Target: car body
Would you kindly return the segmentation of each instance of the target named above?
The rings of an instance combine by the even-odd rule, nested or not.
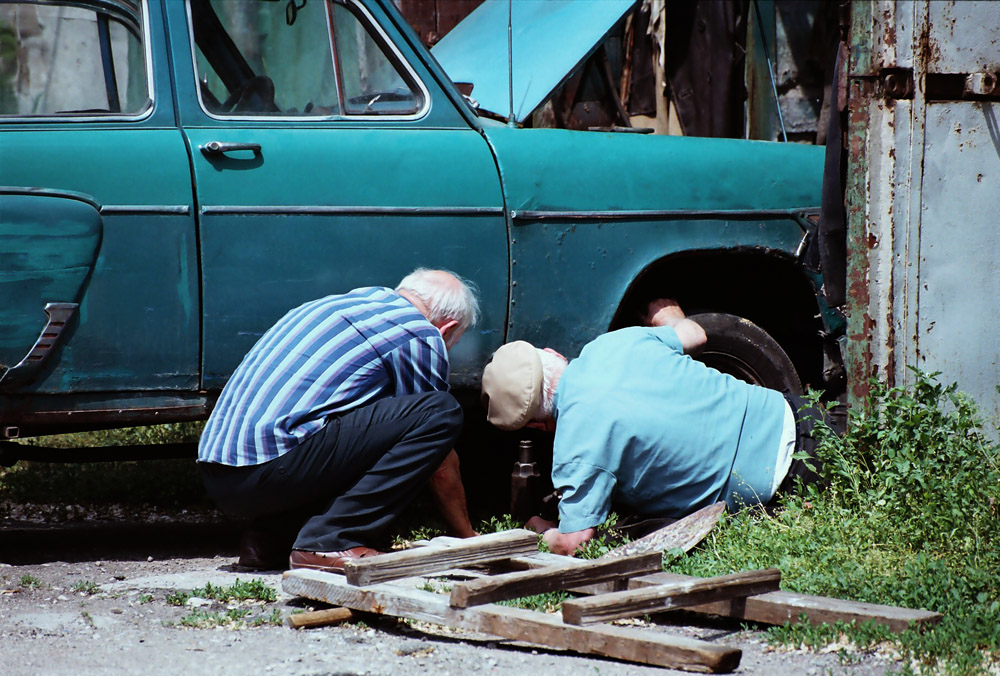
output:
[[[258,337],[289,308],[310,299],[367,285],[392,285],[416,266],[447,268],[477,283],[484,317],[452,353],[452,385],[474,389],[492,350],[518,338],[552,346],[571,357],[602,331],[636,322],[642,303],[660,295],[673,295],[690,311],[722,313],[750,320],[780,345],[794,364],[796,381],[822,386],[828,313],[816,295],[820,277],[801,263],[819,209],[823,149],[792,144],[523,128],[478,115],[389,1],[359,0],[292,2],[265,0],[0,1],[0,31],[17,37],[19,71],[0,70],[0,364],[0,429],[7,438],[81,429],[206,418],[223,384]]]

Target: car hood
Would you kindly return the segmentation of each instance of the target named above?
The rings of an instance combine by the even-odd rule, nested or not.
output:
[[[512,108],[514,120],[521,122],[528,116],[596,50],[614,27],[636,4],[637,0],[486,0],[437,43],[431,51],[453,81],[474,84],[472,95],[482,108],[507,118]],[[510,9],[513,95],[514,104],[510,105],[510,83],[508,71],[508,9]]]

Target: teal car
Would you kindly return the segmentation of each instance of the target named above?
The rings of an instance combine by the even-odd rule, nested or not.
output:
[[[416,266],[446,267],[476,282],[482,295],[483,319],[452,354],[452,384],[457,390],[477,388],[483,365],[502,343],[522,339],[552,346],[570,357],[602,332],[637,322],[639,309],[652,297],[672,296],[704,322],[711,336],[704,360],[746,379],[789,390],[833,384],[837,327],[817,294],[820,274],[802,263],[820,205],[823,149],[791,144],[529,128],[509,121],[475,108],[388,0],[1,0],[0,20],[0,437],[8,439],[66,431],[204,419],[231,372],[260,335],[291,306],[363,285],[391,285]],[[15,457],[11,444],[0,443],[8,461]]]

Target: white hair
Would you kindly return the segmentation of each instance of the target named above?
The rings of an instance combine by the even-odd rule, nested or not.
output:
[[[480,311],[475,284],[449,271],[418,268],[403,278],[397,286],[396,291],[408,291],[418,298],[426,307],[429,321],[434,324],[450,320],[457,320],[459,329],[463,331],[477,323],[480,317]]]
[[[537,353],[541,361],[543,374],[541,398],[536,419],[543,420],[551,419],[554,414],[554,397],[560,379],[567,364],[565,360],[559,356],[545,350],[536,348]]]

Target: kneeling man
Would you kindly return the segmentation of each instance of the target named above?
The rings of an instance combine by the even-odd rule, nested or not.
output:
[[[290,311],[261,337],[226,384],[200,440],[199,459],[208,493],[224,511],[253,520],[241,543],[240,565],[252,568],[284,567],[342,571],[345,560],[379,553],[372,547],[392,520],[402,512],[429,478],[433,496],[453,534],[464,538],[475,534],[470,524],[453,444],[461,431],[461,407],[448,392],[448,350],[478,318],[478,302],[469,285],[447,271],[419,269],[405,277],[395,290],[371,286],[309,302]]]
[[[791,457],[797,449],[811,451],[810,424],[798,424],[793,411],[803,400],[744,382],[706,366],[688,356],[703,347],[707,338],[701,326],[686,317],[674,301],[662,299],[650,303],[645,326],[626,328],[605,334],[584,347],[579,357],[571,362],[550,349],[538,350],[522,340],[499,348],[483,373],[482,391],[490,422],[509,431],[530,425],[554,430],[552,481],[561,494],[558,527],[535,516],[528,525],[541,531],[551,551],[568,555],[594,536],[596,527],[608,517],[613,498],[627,509],[643,516],[678,518],[723,499],[730,510],[771,501],[779,489],[791,485],[796,475],[808,481],[817,478],[802,461]]]

